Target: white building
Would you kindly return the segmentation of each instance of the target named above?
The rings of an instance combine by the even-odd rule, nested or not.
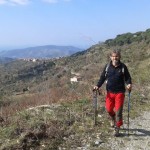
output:
[[[78,82],[78,81],[77,77],[72,77],[74,78],[70,78],[70,82],[73,83],[74,82]]]
[[[75,76],[72,78],[70,78],[70,80],[71,84],[77,82],[81,81],[83,79],[81,77]]]

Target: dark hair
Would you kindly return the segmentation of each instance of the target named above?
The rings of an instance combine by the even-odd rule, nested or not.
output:
[[[111,57],[113,53],[114,55],[114,53],[118,55],[120,58],[121,56],[121,54],[119,50],[113,50],[110,54]]]

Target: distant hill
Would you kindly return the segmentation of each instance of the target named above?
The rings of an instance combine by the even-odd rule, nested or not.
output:
[[[44,46],[31,47],[22,49],[17,49],[6,51],[4,51],[0,52],[0,57],[18,58],[53,58],[60,57],[69,56],[79,51],[80,51],[82,50],[76,47],[70,46],[60,46],[50,45],[46,45]]]
[[[150,43],[150,29],[145,30],[147,31],[141,31],[134,33],[130,33],[130,32],[118,35],[117,36],[115,39],[109,39],[105,41],[105,45],[106,44],[110,46],[122,46],[126,44],[130,44],[134,42],[138,42],[139,43],[143,41],[144,42],[148,44]]]
[[[5,57],[0,57],[0,64],[3,64],[8,63],[16,59]]]

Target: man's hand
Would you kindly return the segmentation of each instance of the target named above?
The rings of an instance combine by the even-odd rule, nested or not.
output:
[[[132,84],[128,84],[126,87],[128,91],[131,91],[132,89]]]
[[[100,87],[96,86],[94,86],[93,89],[93,91],[97,90],[100,96],[102,93],[102,89]]]
[[[94,86],[93,89],[94,90],[98,90],[100,88],[98,86]]]

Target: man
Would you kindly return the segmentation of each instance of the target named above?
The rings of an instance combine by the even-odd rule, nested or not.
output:
[[[111,118],[111,126],[114,127],[115,127],[114,136],[119,136],[119,129],[122,124],[123,126],[123,122],[122,115],[123,107],[125,95],[125,83],[126,85],[127,90],[131,91],[132,86],[131,77],[127,68],[125,64],[124,64],[120,61],[121,55],[119,51],[114,50],[114,51],[111,52],[110,57],[111,60],[109,64],[106,65],[103,71],[97,84],[98,85],[94,87],[94,90],[101,90],[101,87],[105,80],[106,80],[106,88],[107,92],[106,99],[106,109],[109,114]]]

